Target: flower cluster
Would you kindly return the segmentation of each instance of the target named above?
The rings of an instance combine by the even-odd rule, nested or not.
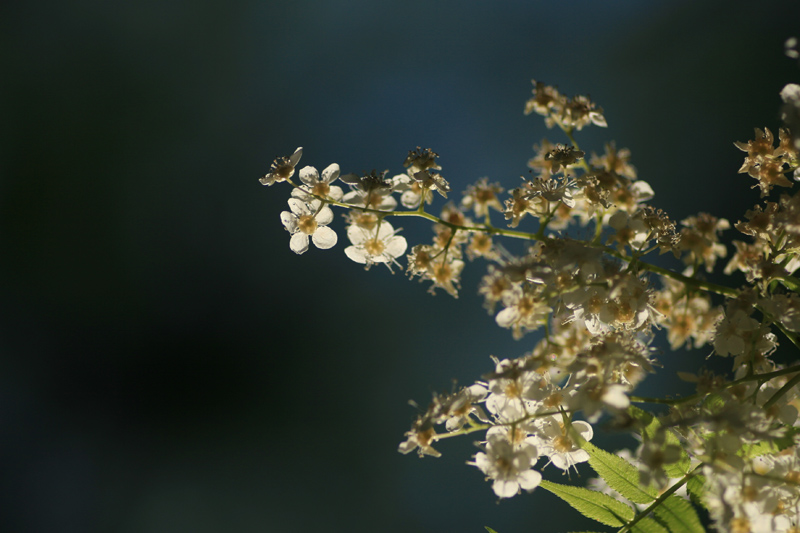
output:
[[[800,280],[793,275],[800,266],[800,195],[783,194],[754,207],[733,227],[750,239],[728,247],[722,239],[732,224],[705,212],[674,223],[664,211],[649,204],[655,192],[631,164],[631,152],[608,141],[602,155],[581,150],[572,134],[589,125],[607,127],[602,109],[585,96],[565,97],[553,87],[534,80],[533,96],[525,105],[525,113],[542,114],[548,127],[558,126],[567,138],[566,145],[542,140],[528,164],[532,172],[510,191],[484,177],[467,186],[460,202],[450,201],[433,212],[434,192],[447,199],[452,189],[441,173],[437,152],[417,147],[403,161],[404,172],[388,178],[388,171],[341,175],[336,163],[319,172],[313,167],[301,168],[298,183],[292,180],[303,149],[276,160],[261,183],[287,182],[294,189],[281,219],[290,236],[290,249],[301,255],[312,243],[324,250],[337,244],[332,208],[346,209],[346,257],[366,267],[380,263],[392,269],[405,256],[407,274],[457,298],[467,262],[481,258],[489,264],[478,290],[496,324],[518,340],[535,331],[542,333],[531,350],[516,359],[494,359],[494,369],[471,385],[452,393],[438,394],[413,423],[398,451],[440,457],[434,445],[441,439],[482,432],[479,449],[468,463],[482,472],[499,499],[542,487],[567,500],[588,498],[610,512],[605,525],[632,527],[641,522],[660,532],[670,523],[659,512],[692,523],[697,520],[690,504],[668,495],[688,489],[694,502],[706,507],[719,531],[797,531],[800,523],[799,364],[776,361],[778,343],[785,338],[800,349]],[[741,170],[757,180],[763,198],[775,187],[792,187],[787,175],[800,173],[800,112],[800,85],[783,90],[785,126],[778,129],[778,146],[770,129],[756,130],[755,140],[735,145],[747,154]],[[696,384],[697,393],[683,398],[652,398],[636,395],[640,384],[657,369],[655,341],[662,334],[671,349],[702,348],[731,362],[730,375],[715,375],[703,369],[679,377]],[[587,461],[602,477],[589,497],[543,480],[540,470],[550,465],[566,472]],[[590,444],[597,423],[604,417],[611,425],[634,432],[642,444],[625,458],[608,454]],[[422,218],[433,223],[431,240],[410,246],[388,219],[401,216]],[[714,284],[705,279],[731,251],[724,273],[743,272],[747,287]],[[514,256],[498,242],[502,237],[527,241],[524,252]],[[669,252],[673,268],[654,265],[647,256]],[[671,408],[659,418],[636,405],[666,404]]]

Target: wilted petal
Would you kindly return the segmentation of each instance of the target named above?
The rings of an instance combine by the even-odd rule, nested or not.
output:
[[[302,254],[308,250],[309,244],[309,236],[302,232],[298,232],[293,234],[290,240],[290,249],[298,254]]]
[[[401,443],[398,447],[398,451],[403,454],[407,454],[417,448],[418,445],[417,442],[409,438],[408,440]]]
[[[330,227],[319,227],[312,236],[312,240],[316,247],[320,249],[328,249],[334,246],[337,242],[338,238],[336,233]]]

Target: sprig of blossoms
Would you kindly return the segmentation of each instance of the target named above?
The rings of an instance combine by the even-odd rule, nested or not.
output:
[[[655,197],[651,185],[638,178],[629,150],[608,141],[601,156],[580,150],[572,134],[590,124],[606,127],[602,109],[585,96],[565,97],[553,87],[534,81],[533,95],[524,112],[544,115],[547,127],[558,126],[568,136],[568,146],[543,140],[528,164],[532,174],[510,191],[484,177],[468,187],[460,204],[448,203],[437,213],[429,208],[437,191],[445,199],[452,189],[439,172],[438,153],[417,147],[402,161],[406,171],[389,179],[387,171],[342,175],[336,163],[319,172],[309,165],[299,171],[300,184],[291,181],[303,150],[275,160],[261,182],[267,186],[284,180],[293,187],[288,210],[280,214],[293,251],[304,254],[312,241],[320,249],[336,245],[332,207],[346,209],[347,257],[367,268],[380,262],[391,269],[405,256],[408,275],[430,283],[430,293],[440,289],[457,298],[467,261],[482,258],[490,264],[478,290],[498,326],[509,329],[516,340],[537,330],[543,334],[530,351],[517,358],[494,359],[494,369],[470,386],[448,394],[438,394],[413,423],[398,451],[440,457],[433,445],[444,438],[484,432],[470,463],[484,473],[498,499],[543,487],[549,490],[555,485],[542,480],[540,470],[550,465],[565,471],[591,459],[607,486],[597,486],[627,508],[599,499],[628,530],[639,524],[661,531],[670,522],[658,513],[663,504],[691,525],[697,517],[688,505],[653,494],[688,487],[695,500],[702,500],[719,531],[797,531],[800,520],[800,421],[800,361],[779,361],[777,349],[782,338],[800,348],[800,221],[800,194],[784,193],[750,209],[734,227],[751,241],[739,241],[723,273],[743,272],[748,285],[741,288],[706,281],[729,251],[721,236],[732,224],[706,213],[684,218],[679,229],[665,212],[648,204]],[[778,145],[770,129],[757,130],[753,140],[735,145],[747,153],[740,172],[755,178],[764,198],[776,187],[791,188],[800,166],[799,115],[800,90],[790,84],[782,91],[784,126],[778,129]],[[658,335],[663,335],[671,349],[700,348],[731,362],[730,376],[705,369],[678,375],[696,386],[696,394],[681,398],[652,398],[636,396],[646,378],[660,367],[655,358]],[[615,427],[631,430],[643,444],[628,459],[603,455],[589,442],[603,419]],[[427,243],[410,245],[389,220],[396,216],[419,217],[433,223],[433,236]],[[508,252],[499,240],[505,237],[528,241],[518,256]],[[655,251],[672,253],[673,269],[647,262]],[[670,410],[658,417],[635,406],[650,403],[669,404]],[[602,473],[616,464],[618,477]],[[333,183],[338,179],[350,187],[349,193]],[[507,227],[496,226],[493,219],[503,218]]]

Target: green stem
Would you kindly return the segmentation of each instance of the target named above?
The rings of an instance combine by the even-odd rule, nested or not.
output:
[[[418,209],[409,211],[385,211],[362,206],[349,204],[311,194],[304,190],[309,195],[329,204],[348,209],[354,209],[364,212],[375,213],[383,217],[406,216],[420,217],[446,226],[456,230],[471,232],[480,232],[533,241],[546,241],[550,238],[532,233],[500,228],[483,226],[470,226],[455,224],[444,220],[439,217]],[[599,249],[612,256],[626,262],[636,261],[640,269],[652,272],[681,282],[694,288],[730,297],[736,297],[740,293],[737,289],[689,277],[679,273],[628,256],[610,247],[597,243],[582,243],[589,247]],[[290,181],[286,182],[298,189],[299,186]]]
[[[773,405],[783,396],[800,382],[800,373],[791,379],[768,400],[763,406],[764,409],[768,409]]]
[[[757,381],[761,381],[765,382],[777,377],[800,372],[800,364],[783,369],[763,374],[755,374],[738,379],[725,384],[719,389],[713,392],[718,392],[745,382]],[[631,396],[630,401],[637,403],[650,403],[672,405],[698,400],[704,397],[711,393],[697,393],[692,395],[681,398],[671,399],[653,398],[647,397]],[[767,403],[764,407],[768,407],[774,403],[772,397]],[[792,379],[798,379],[799,376]]]
[[[699,465],[692,470],[693,471],[688,473],[679,481],[661,494],[653,503],[640,513],[636,515],[632,521],[616,532],[618,533],[625,533],[631,530],[634,525],[650,514],[670,496],[674,493],[691,479],[701,467],[703,465]]]

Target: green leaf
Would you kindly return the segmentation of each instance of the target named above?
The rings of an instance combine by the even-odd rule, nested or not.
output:
[[[540,486],[549,491],[563,500],[583,515],[606,525],[614,527],[622,527],[627,522],[633,519],[635,513],[633,509],[610,496],[599,492],[580,487],[561,485],[543,479]]]
[[[704,533],[705,531],[693,506],[687,501],[675,495],[670,495],[662,504],[655,508],[655,516],[669,527],[669,531],[673,533]]]
[[[712,413],[716,413],[720,411],[725,408],[725,399],[722,395],[715,393],[710,393],[703,401],[703,408],[707,410]]]
[[[768,454],[775,454],[793,445],[795,441],[795,437],[800,431],[796,428],[786,428],[786,434],[782,437],[767,441],[766,440],[751,444],[744,444],[738,454],[743,457],[748,459]]]
[[[790,290],[796,293],[800,291],[800,280],[790,275],[785,275],[777,280]]]
[[[495,530],[487,526],[484,526],[486,530],[490,533],[498,533]]]
[[[705,477],[701,475],[697,475],[690,478],[687,483],[687,491],[692,501],[696,505],[706,507],[705,498]]]
[[[671,478],[681,478],[691,470],[691,462],[679,438],[671,430],[666,430],[665,437],[665,443],[677,446],[682,450],[678,461],[670,464],[664,465],[664,469],[667,475]],[[663,431],[661,423],[657,417],[634,406],[628,406],[628,413],[643,424],[642,433],[643,438],[648,439],[652,439],[658,432]]]
[[[631,531],[635,533],[670,533],[670,531],[655,520],[650,517],[645,517],[632,526]]]
[[[609,486],[625,498],[635,503],[648,504],[655,500],[658,494],[655,490],[641,487],[639,483],[639,473],[637,468],[621,457],[596,447],[588,442],[584,442],[581,447],[590,454],[589,464],[606,482]]]

